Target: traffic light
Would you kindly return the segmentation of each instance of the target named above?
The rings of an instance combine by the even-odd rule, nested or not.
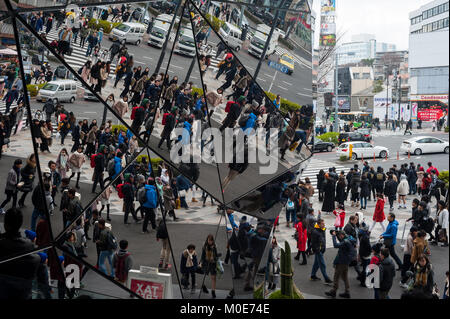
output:
[[[334,93],[325,93],[324,96],[324,102],[325,106],[332,106],[333,94]]]

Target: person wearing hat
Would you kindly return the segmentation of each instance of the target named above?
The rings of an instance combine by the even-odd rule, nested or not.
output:
[[[37,254],[40,258],[40,262],[39,266],[37,270],[36,278],[38,291],[38,295],[37,299],[52,299],[51,294],[51,289],[49,283],[48,269],[47,265],[48,255],[44,252],[38,252]]]
[[[22,165],[22,160],[20,159],[16,159],[13,166],[9,172],[7,178],[6,182],[5,193],[7,197],[2,203],[0,207],[0,214],[4,214],[4,210],[3,208],[8,204],[12,197],[13,200],[12,207],[16,207],[17,199],[17,194],[20,187],[21,186],[18,187],[20,176],[20,172]]]

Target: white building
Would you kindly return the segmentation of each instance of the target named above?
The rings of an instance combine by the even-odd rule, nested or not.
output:
[[[373,38],[368,41],[360,42],[351,42],[342,44],[338,49],[339,57],[339,62],[338,60],[339,65],[344,65],[352,63],[357,63],[364,59],[374,59],[376,54],[376,40]]]
[[[424,120],[430,120],[443,116],[448,108],[449,74],[449,4],[448,0],[435,0],[410,13],[409,17],[411,22],[410,28],[409,45],[410,101],[411,99],[412,110],[418,109],[418,117]]]

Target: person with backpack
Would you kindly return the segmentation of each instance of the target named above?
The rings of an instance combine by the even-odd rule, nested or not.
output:
[[[124,154],[121,152],[119,150],[114,158],[109,160],[108,163],[107,167],[108,173],[110,177],[110,180],[114,180],[121,173],[122,169],[122,161]],[[123,178],[121,175],[117,181],[116,179],[115,185],[118,185],[122,182]]]
[[[112,259],[114,253],[118,247],[116,239],[112,232],[110,228],[106,227],[105,219],[98,219],[98,227],[100,231],[99,238],[96,242],[99,246],[99,252],[98,269],[107,275],[106,264],[106,259],[108,260],[110,267],[110,277],[114,279],[114,265]]]
[[[54,113],[56,109],[54,105],[53,99],[49,99],[44,105],[42,111],[45,112],[46,116],[46,120],[51,120],[51,117],[53,113]]]
[[[162,148],[161,147],[165,140],[166,140],[168,150],[170,151],[171,149],[171,134],[174,129],[176,125],[176,118],[178,115],[178,109],[177,107],[173,107],[170,113],[166,113],[164,114],[162,119],[162,123],[164,126],[160,136],[161,138],[158,144],[158,148]]]
[[[132,216],[137,224],[140,220],[137,216],[134,207],[135,190],[134,187],[134,176],[130,174],[125,179],[125,183],[117,185],[117,187],[119,198],[123,198],[124,212],[124,224],[128,226],[128,217],[131,212]]]
[[[128,240],[122,239],[119,243],[119,250],[115,253],[113,257],[112,262],[114,268],[115,280],[124,285],[127,285],[128,273],[132,269],[133,265],[133,259],[130,252],[128,250]]]
[[[132,109],[131,119],[132,119],[131,129],[136,136],[138,136],[140,131],[140,128],[143,123],[145,119],[146,110],[147,110],[150,103],[150,99],[144,98],[140,106],[137,106]]]
[[[105,158],[107,153],[106,152],[107,150],[103,144],[99,148],[98,153],[91,156],[91,168],[95,168],[94,169],[92,180],[93,179],[92,193],[95,193],[96,188],[98,183],[100,184],[100,188],[104,190],[104,186],[103,173],[105,169]]]
[[[225,111],[227,115],[223,121],[222,124],[219,129],[222,133],[226,128],[233,128],[236,124],[236,122],[240,115],[246,98],[242,96],[238,98],[236,102],[231,101],[227,102],[226,106]]]
[[[337,232],[333,231],[331,232],[333,243],[334,248],[339,248],[338,253],[333,263],[335,270],[333,288],[329,291],[324,293],[328,296],[335,298],[339,287],[339,280],[342,278],[345,284],[345,292],[338,295],[343,298],[350,298],[350,287],[348,278],[348,274],[349,264],[355,259],[357,255],[356,248],[356,241],[353,237],[349,236],[348,237],[344,231],[339,231]],[[337,238],[339,241],[338,243]]]
[[[156,228],[156,224],[155,220],[156,216],[155,210],[158,206],[158,195],[156,190],[155,183],[153,179],[149,179],[144,187],[144,191],[143,191],[138,199],[141,204],[141,210],[143,210],[144,218],[142,232],[144,234],[149,232],[147,229],[149,221],[151,222],[152,228],[154,231]]]
[[[296,205],[297,201],[296,198],[295,193],[292,193],[290,197],[288,199],[286,203],[285,210],[286,208],[286,227],[290,228],[290,222],[292,221],[294,228],[297,222],[296,217],[297,208],[296,210],[297,203]]]
[[[196,271],[198,267],[198,261],[197,254],[195,250],[196,246],[190,243],[183,252],[181,256],[180,267],[180,271],[183,277],[182,280],[183,288],[188,290],[189,282],[189,275],[191,278],[191,294],[195,293],[196,289]]]

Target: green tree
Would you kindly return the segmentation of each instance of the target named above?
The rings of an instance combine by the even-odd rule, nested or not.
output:
[[[381,80],[375,80],[373,86],[373,93],[377,93],[382,92],[384,88],[383,87],[383,81]]]

